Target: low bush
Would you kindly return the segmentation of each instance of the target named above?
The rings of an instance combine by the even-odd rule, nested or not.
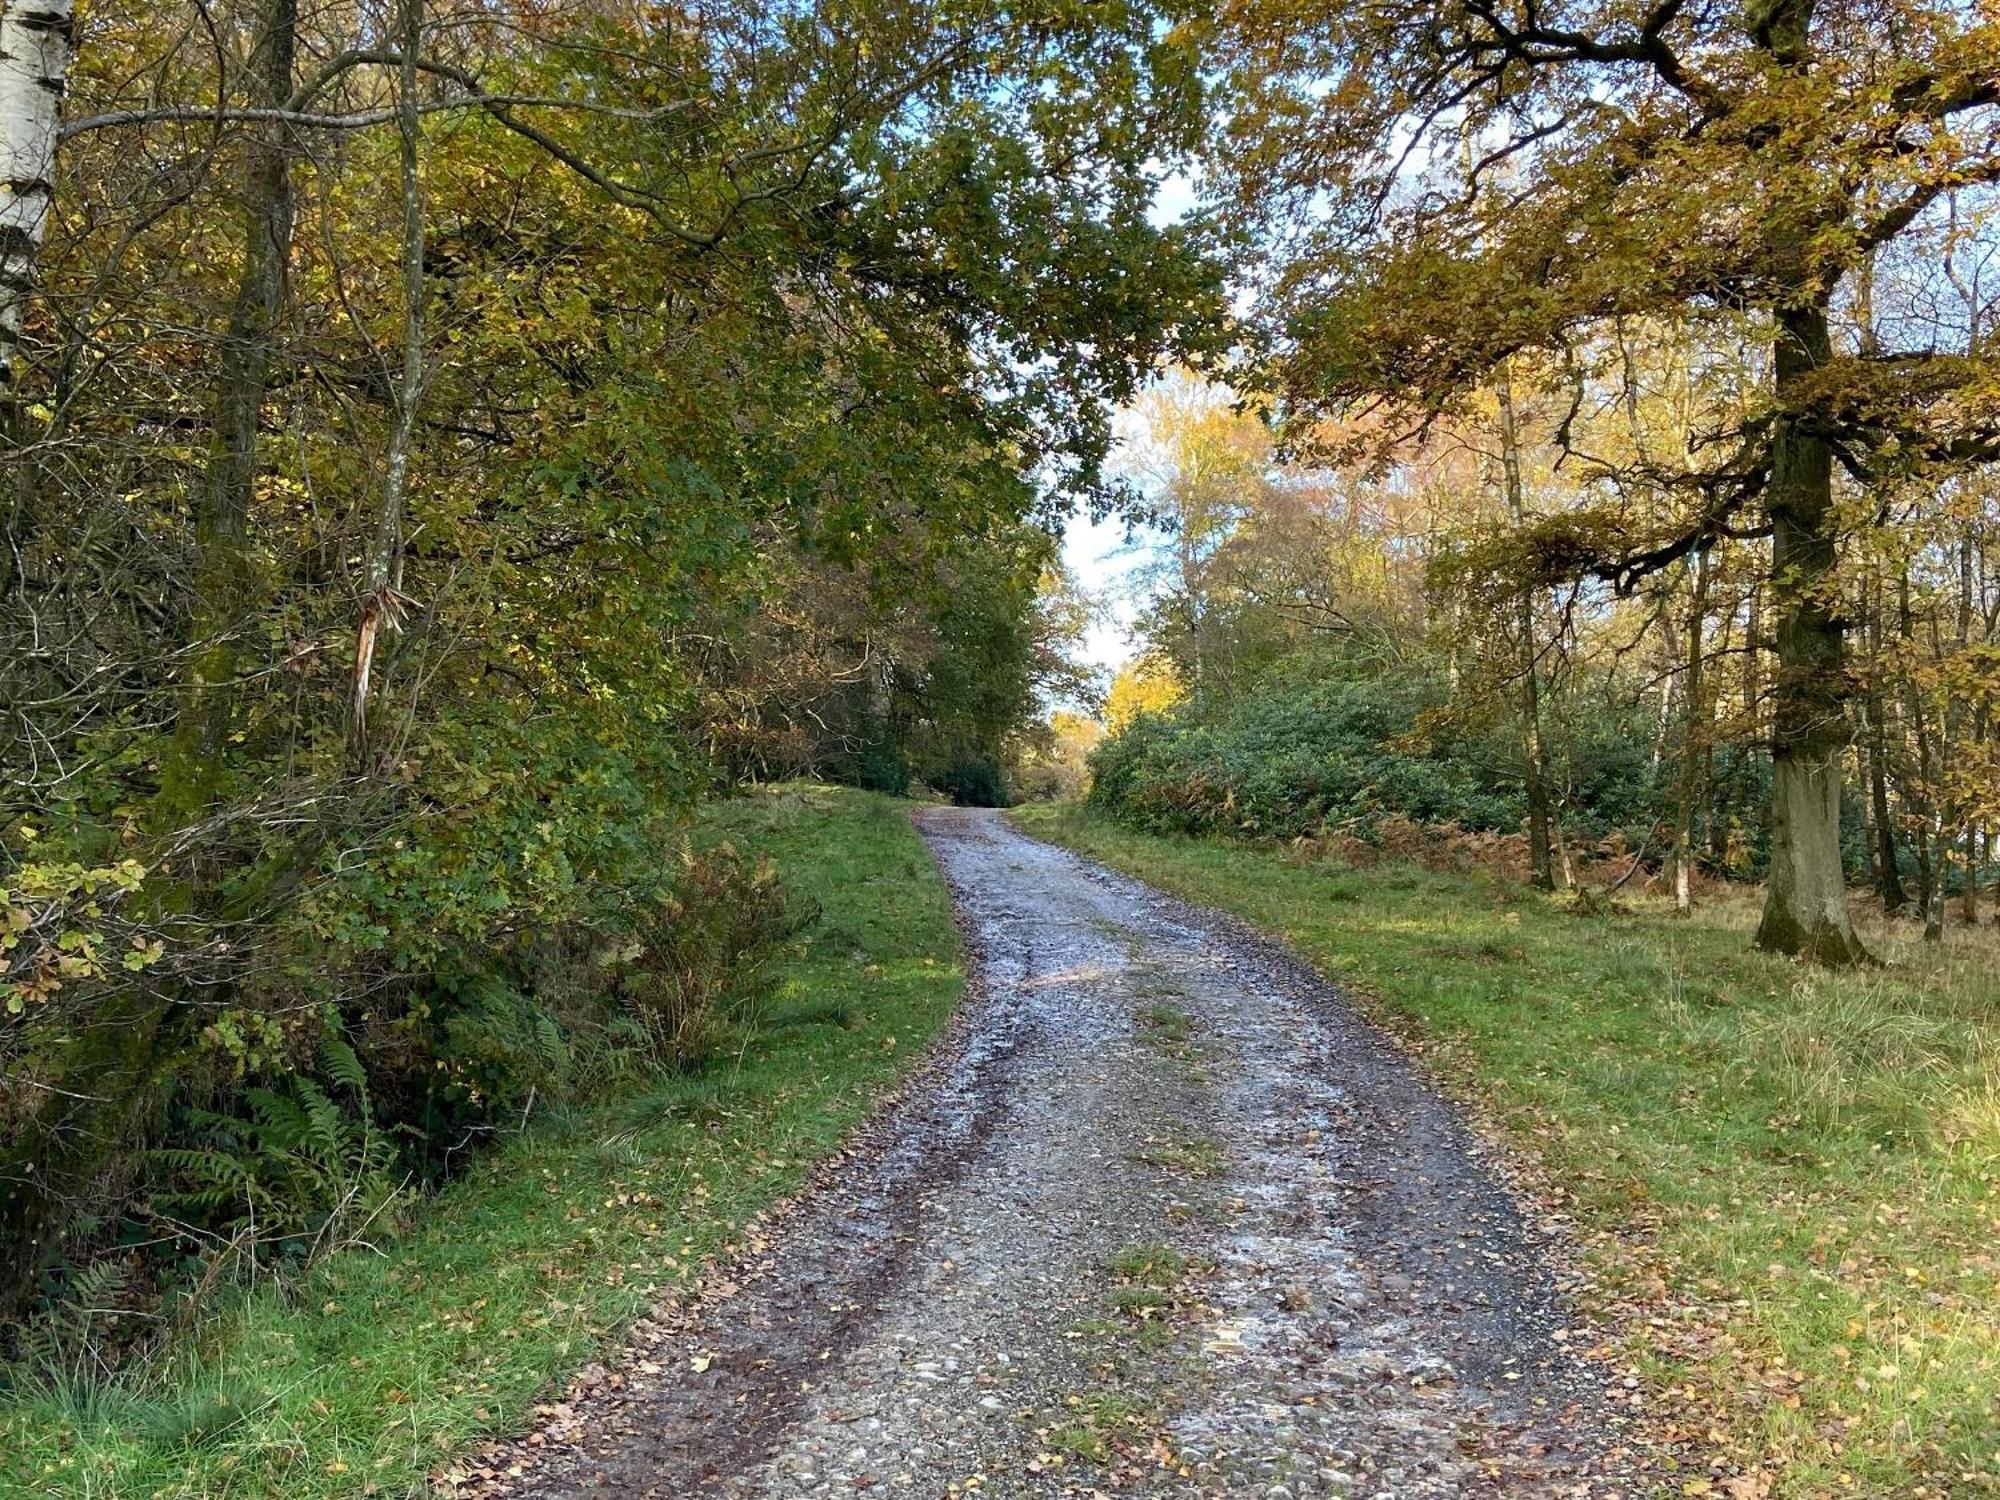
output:
[[[0,1152],[19,1159],[87,1135],[97,1154],[86,1187],[37,1221],[0,1217],[0,1229],[33,1230],[44,1238],[12,1300],[22,1316],[10,1326],[15,1348],[32,1340],[37,1315],[57,1318],[100,1264],[119,1268],[118,1291],[92,1341],[96,1359],[113,1365],[172,1324],[160,1316],[241,1273],[294,1275],[356,1238],[394,1233],[415,1196],[463,1170],[481,1146],[548,1108],[582,1104],[640,1076],[700,1068],[759,995],[766,961],[814,910],[786,895],[771,863],[665,817],[615,835],[618,849],[556,843],[547,818],[540,848],[562,856],[539,871],[490,870],[469,887],[440,850],[477,853],[471,834],[509,826],[491,811],[469,828],[432,828],[361,867],[362,878],[316,883],[286,922],[261,929],[249,964],[204,987],[181,978],[166,1006],[149,1011],[150,970],[79,977],[0,1031],[8,1081],[0,1089]],[[151,1067],[92,1097],[77,1036],[108,1049],[118,1030],[81,1017],[150,1014]],[[8,1101],[57,1088],[90,1103],[93,1114],[8,1107]],[[583,855],[603,858],[601,881]]]
[[[1289,840],[1343,833],[1372,841],[1390,820],[1473,833],[1510,833],[1521,828],[1526,812],[1519,748],[1505,722],[1469,721],[1452,708],[1449,681],[1425,663],[1387,663],[1330,652],[1301,652],[1280,660],[1252,690],[1222,704],[1185,703],[1163,714],[1141,714],[1096,749],[1090,759],[1092,805],[1130,827],[1154,833],[1224,834]],[[1564,825],[1575,838],[1641,841],[1662,815],[1662,794],[1647,735],[1630,710],[1609,705],[1587,725],[1565,738],[1561,763]]]
[[[1370,672],[1347,664],[1334,675],[1310,674],[1293,663],[1289,672],[1220,712],[1205,715],[1190,704],[1164,715],[1142,714],[1096,750],[1091,760],[1091,802],[1131,826],[1154,832],[1246,834],[1291,839],[1347,825],[1362,827],[1391,812],[1424,823],[1452,823],[1474,829],[1514,827],[1522,815],[1518,791],[1475,743],[1435,732],[1421,745],[1412,739],[1423,714],[1443,702],[1442,686],[1419,673]]]
[[[953,759],[934,775],[933,780],[936,789],[956,804],[963,806],[996,807],[1009,805],[1011,800],[1004,775],[997,758],[987,755],[971,755]]]
[[[520,1429],[554,1382],[597,1358],[634,1318],[693,1287],[705,1268],[742,1250],[755,1216],[794,1191],[917,1059],[952,1013],[964,982],[948,894],[903,805],[842,788],[802,786],[706,804],[656,872],[682,894],[683,913],[662,908],[663,940],[643,958],[570,926],[496,956],[494,972],[534,981],[521,997],[603,1026],[609,1039],[576,1038],[566,1053],[570,1095],[494,1127],[489,1150],[453,1152],[451,1180],[419,1203],[413,1192],[370,1224],[360,1196],[311,1257],[259,1263],[217,1244],[163,1296],[148,1293],[137,1260],[106,1255],[76,1266],[62,1294],[29,1324],[20,1358],[0,1370],[0,1496],[147,1496],[154,1500],[428,1494],[463,1477],[481,1436]],[[307,1172],[347,1159],[339,1129],[289,1121],[281,1135],[307,1141]],[[665,1039],[705,1034],[715,1053],[649,1051],[652,1019]],[[712,983],[726,954],[748,985]],[[351,1133],[358,1111],[342,1083],[334,1086]],[[677,1023],[696,1015],[726,1020],[690,1031]]]

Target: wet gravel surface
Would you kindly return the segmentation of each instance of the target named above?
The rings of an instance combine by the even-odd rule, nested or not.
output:
[[[1561,1301],[1558,1246],[1547,1245],[1459,1118],[1327,985],[1276,947],[1230,922],[1022,835],[998,813],[934,808],[920,820],[952,888],[978,964],[963,1018],[938,1057],[795,1206],[712,1306],[641,1326],[620,1369],[592,1371],[526,1442],[491,1456],[478,1492],[495,1496],[1240,1495],[1280,1500],[1343,1496],[1623,1495],[1621,1418]]]

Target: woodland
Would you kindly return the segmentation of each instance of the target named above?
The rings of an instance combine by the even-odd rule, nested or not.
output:
[[[1133,828],[1324,845],[1476,850],[1545,890],[1657,889],[1681,909],[1756,882],[1758,949],[1836,970],[1874,965],[1858,906],[1936,938],[2000,906],[2000,16],[1958,0],[778,0],[139,0],[0,2],[0,1326],[27,1371],[52,1323],[87,1312],[91,1379],[151,1355],[219,1285],[293,1276],[442,1185],[538,1114],[694,1071],[727,1040],[732,988],[814,916],[757,852],[696,822],[737,788],[799,777],[984,805],[1064,790]],[[1077,515],[1126,520],[1148,546],[1137,664],[1104,689],[1078,649],[1098,607],[1061,566],[1063,525]],[[1155,211],[1169,181],[1193,185],[1188,213]]]
[[[1056,497],[1100,497],[1108,402],[1131,390],[1181,326],[1213,325],[1220,277],[1181,231],[1147,226],[1148,157],[1191,139],[1199,91],[1148,15],[913,8],[272,4],[6,8],[10,380],[4,610],[6,1013],[0,1024],[0,1296],[18,1313],[74,1244],[161,1238],[198,1257],[237,1237],[302,1253],[344,1203],[355,1160],[388,1177],[442,1175],[468,1140],[632,1056],[667,1066],[690,1050],[690,977],[756,919],[754,861],[682,857],[686,809],[731,779],[813,772],[900,791],[911,777],[991,800],[1003,741],[1064,677],[1062,604],[1041,597]],[[310,1135],[324,1171],[294,1159]]]

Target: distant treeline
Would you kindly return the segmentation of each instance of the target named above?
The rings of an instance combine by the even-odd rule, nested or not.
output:
[[[1625,408],[1607,390],[1493,390],[1395,452],[1394,464],[1283,461],[1259,404],[1183,373],[1159,382],[1141,402],[1129,452],[1164,519],[1145,574],[1152,601],[1138,622],[1144,655],[1111,692],[1112,736],[1092,755],[1093,799],[1123,821],[1153,831],[1374,839],[1386,820],[1515,836],[1525,872],[1549,887],[1572,880],[1576,845],[1611,843],[1669,882],[1684,903],[1697,876],[1763,878],[1771,873],[1789,809],[1775,775],[1776,756],[1799,734],[1771,612],[1770,541],[1760,535],[1715,538],[1619,586],[1569,575],[1601,477],[1580,479],[1563,463],[1566,443],[1608,458],[1666,440],[1651,430],[1694,409],[1718,366],[1757,358],[1749,346],[1702,346],[1686,331],[1623,329],[1617,374],[1644,383],[1646,400]],[[1825,853],[1837,883],[1869,883],[1889,910],[1907,910],[1935,933],[1948,918],[1975,920],[1993,876],[2000,719],[2000,495],[1985,474],[1953,484],[1939,510],[1853,545],[1828,583],[1850,636],[1837,701],[1816,711],[1811,732],[1838,741],[1824,794],[1833,838]]]

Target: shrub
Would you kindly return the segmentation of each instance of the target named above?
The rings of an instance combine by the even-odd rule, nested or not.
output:
[[[615,992],[624,1014],[634,1020],[647,1057],[656,1064],[684,1071],[703,1064],[737,1023],[736,1009],[758,994],[762,962],[782,939],[807,926],[817,913],[808,906],[787,902],[770,860],[748,861],[725,843],[701,858],[684,849],[681,888],[650,913],[631,944],[617,956],[618,973]]]
[[[1092,801],[1122,821],[1148,831],[1299,838],[1339,829],[1366,836],[1387,816],[1481,831],[1517,828],[1523,812],[1518,789],[1477,741],[1427,714],[1445,702],[1446,684],[1421,669],[1386,670],[1372,664],[1302,652],[1279,663],[1253,693],[1205,718],[1188,704],[1166,715],[1142,715],[1098,748],[1091,759]]]
[[[1001,768],[996,758],[983,754],[953,758],[932,778],[935,788],[956,804],[964,806],[993,807],[1010,805],[1010,799]]]
[[[1524,825],[1525,799],[1518,727],[1504,703],[1455,700],[1447,673],[1422,660],[1387,662],[1337,650],[1305,649],[1280,658],[1240,698],[1202,708],[1187,702],[1165,714],[1139,715],[1091,754],[1092,802],[1123,823],[1152,832],[1251,835],[1291,840],[1337,836],[1376,842],[1391,820],[1467,834],[1513,835]],[[1663,826],[1671,791],[1652,757],[1656,726],[1650,714],[1606,689],[1593,698],[1566,699],[1546,724],[1562,821],[1571,838],[1636,848]]]
[[[436,1183],[467,1164],[480,1141],[517,1128],[537,1105],[561,1105],[638,1075],[699,1068],[744,1020],[767,954],[814,913],[783,896],[774,868],[723,843],[697,848],[666,819],[626,819],[623,827],[566,837],[547,798],[524,833],[506,807],[390,841],[359,877],[315,887],[257,949],[258,968],[194,994],[168,1069],[155,1076],[142,1103],[99,1113],[119,1171],[99,1171],[89,1211],[67,1215],[19,1301],[60,1302],[68,1285],[109,1253],[132,1262],[141,1301],[195,1282],[210,1285],[227,1266],[293,1267],[356,1235],[394,1232],[397,1206],[413,1185]],[[39,1120],[14,1121],[0,1106],[0,1145],[31,1150]],[[46,1071],[65,1061],[61,1053],[29,1051],[39,1034],[14,1042],[14,1055]],[[481,866],[480,851],[519,837],[518,862]],[[76,996],[75,1005],[119,1003],[116,993]]]

